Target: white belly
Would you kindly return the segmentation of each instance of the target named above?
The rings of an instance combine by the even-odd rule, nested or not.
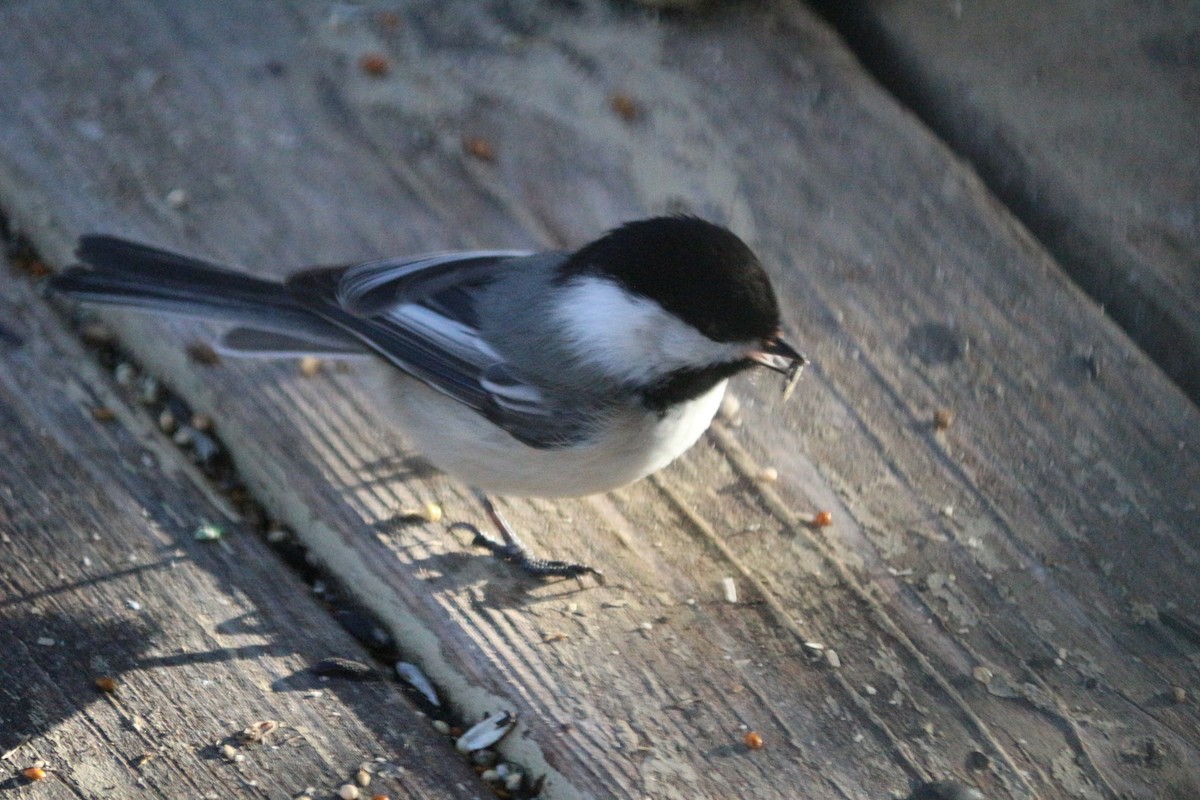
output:
[[[539,449],[523,444],[470,409],[394,369],[369,369],[372,395],[386,419],[393,421],[415,446],[420,454],[440,469],[470,485],[491,493],[547,497],[580,496],[603,492],[626,485],[664,467],[693,445],[709,426],[721,402],[727,382],[722,381],[709,392],[660,418],[641,409],[631,410],[618,434],[597,443],[558,449]]]

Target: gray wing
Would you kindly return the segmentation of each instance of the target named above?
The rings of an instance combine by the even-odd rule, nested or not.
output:
[[[535,448],[569,447],[587,438],[593,416],[580,409],[563,407],[535,386],[525,381],[479,333],[477,306],[488,285],[506,270],[521,268],[525,253],[485,251],[370,263],[353,267],[311,270],[294,276],[286,284],[293,297],[321,318],[354,336],[395,366],[476,411],[520,441]]]

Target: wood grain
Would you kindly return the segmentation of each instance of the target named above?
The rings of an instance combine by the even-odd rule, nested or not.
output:
[[[1183,0],[1156,3],[1152,10],[1120,2],[1016,3],[977,6],[891,1],[820,4],[838,23],[866,64],[982,174],[988,183],[1079,283],[1195,401],[1200,403],[1200,153],[1200,18],[1194,3]]]
[[[366,766],[374,790],[396,797],[472,797],[483,791],[474,774],[393,682],[359,683],[317,677],[307,668],[328,656],[371,660],[278,558],[197,480],[197,471],[150,421],[130,390],[118,391],[14,269],[0,264],[0,318],[9,334],[0,345],[0,634],[5,642],[0,708],[0,793],[21,797],[239,797],[292,798],[307,791],[329,796]],[[259,745],[243,745],[237,734],[263,719],[277,721],[280,727]],[[192,533],[205,522],[221,525],[227,533],[217,542],[197,542]],[[42,761],[48,777],[35,785],[21,779],[20,771]],[[100,677],[117,682],[112,693],[96,688]]]
[[[571,502],[504,501],[501,508],[540,552],[596,564],[611,577],[606,588],[530,584],[441,526],[396,526],[398,510],[436,500],[453,520],[482,521],[464,487],[421,468],[399,435],[382,429],[351,369],[306,378],[291,364],[192,365],[182,351],[204,328],[113,315],[125,341],[143,362],[212,416],[254,492],[391,625],[400,643],[468,717],[504,705],[522,716],[504,751],[547,775],[546,797],[901,797],[917,782],[951,777],[981,786],[989,796],[1186,796],[1200,785],[1196,704],[1164,702],[1172,688],[1198,686],[1193,645],[1155,620],[1159,608],[1196,617],[1194,527],[1200,426],[1196,409],[1078,289],[968,170],[865,76],[834,35],[804,10],[786,2],[670,17],[596,2],[565,6],[412,3],[389,25],[372,11],[303,3],[238,11],[218,3],[171,9],[125,0],[101,15],[50,1],[5,6],[0,99],[17,110],[0,121],[0,199],[43,251],[62,262],[74,234],[100,227],[278,274],[306,264],[460,246],[575,246],[623,218],[683,209],[729,223],[764,256],[782,293],[787,332],[817,363],[787,407],[770,379],[738,383],[741,411],[660,476],[603,497]],[[357,61],[367,51],[385,54],[392,68],[384,78],[363,74]],[[610,108],[614,92],[636,97],[644,115],[629,123]],[[464,136],[487,138],[495,158],[484,162],[463,149]],[[803,514],[832,510],[831,528],[805,526]],[[761,732],[767,747],[752,752],[741,743],[747,728]],[[838,657],[810,658],[803,642],[818,641]],[[934,430],[936,408],[954,412],[949,430]],[[738,584],[739,603],[724,601],[724,577]],[[779,470],[777,484],[755,480],[764,465]],[[177,209],[163,199],[176,188],[190,199]]]

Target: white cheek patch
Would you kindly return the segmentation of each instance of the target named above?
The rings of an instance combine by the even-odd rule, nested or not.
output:
[[[695,368],[735,360],[744,356],[750,348],[750,343],[727,343],[715,342],[673,315],[666,312],[652,300],[634,297],[614,282],[596,277],[584,277],[573,280],[562,289],[561,299],[554,309],[556,319],[569,344],[581,361],[595,365],[606,374],[624,382],[648,383],[678,368]]]

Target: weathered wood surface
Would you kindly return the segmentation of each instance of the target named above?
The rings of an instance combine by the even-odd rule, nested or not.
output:
[[[470,798],[483,790],[465,762],[446,755],[451,746],[412,708],[395,682],[355,682],[312,675],[307,667],[330,656],[370,660],[263,542],[229,519],[225,504],[203,491],[177,450],[130,398],[136,391],[119,392],[21,277],[0,262],[0,618],[0,755],[0,797],[293,798],[310,786],[326,798],[366,765],[373,789],[396,798]],[[264,719],[281,724],[262,744],[244,746],[238,732]],[[222,524],[228,534],[219,542],[198,543],[192,535],[203,521]],[[21,780],[20,771],[43,760],[48,777],[36,784]],[[104,676],[118,681],[115,693],[102,693],[94,682]],[[115,418],[98,422],[96,409],[108,409]]]
[[[1192,0],[1168,0],[1148,6],[1118,0],[1065,2],[935,3],[924,0],[836,2],[821,3],[839,23],[865,62],[948,142],[975,163],[987,181],[1072,275],[1199,404],[1200,394],[1200,6]]]
[[[292,364],[191,364],[183,350],[202,328],[113,316],[136,355],[215,419],[251,487],[391,624],[402,644],[468,715],[505,706],[522,714],[505,752],[547,773],[547,797],[876,797],[906,793],[912,782],[948,776],[983,787],[988,797],[1187,797],[1200,785],[1200,719],[1194,699],[1170,703],[1172,686],[1197,694],[1196,644],[1153,620],[1154,609],[1200,616],[1195,580],[1200,414],[1062,272],[960,163],[869,80],[821,22],[790,2],[666,19],[601,3],[564,6],[416,3],[381,15],[355,7],[198,4],[165,7],[129,0],[97,10],[42,0],[0,9],[0,201],[46,254],[64,262],[78,232],[109,229],[278,274],[305,264],[469,245],[574,246],[624,218],[683,208],[731,223],[769,262],[785,300],[787,331],[818,364],[786,408],[773,381],[739,383],[741,425],[721,424],[688,456],[656,478],[602,498],[571,502],[508,501],[502,508],[541,552],[597,564],[611,576],[608,587],[530,586],[441,526],[395,528],[396,510],[434,499],[455,519],[481,520],[463,486],[418,468],[400,437],[381,429],[351,371],[303,378]],[[631,123],[611,111],[611,93],[626,91],[644,111]],[[383,79],[362,73],[358,57],[383,51],[393,67]],[[839,653],[839,667],[805,657],[802,640],[820,641]],[[465,154],[462,140],[476,135],[493,144],[493,163]],[[810,530],[798,514],[831,508],[833,527]],[[744,728],[760,730],[768,746],[753,753],[740,744]],[[743,603],[725,603],[719,581],[735,578]],[[933,430],[936,408],[954,411],[949,431]],[[778,468],[778,484],[756,484],[760,465]],[[987,769],[967,769],[970,753],[986,755]],[[178,209],[165,200],[177,188],[189,201]]]

